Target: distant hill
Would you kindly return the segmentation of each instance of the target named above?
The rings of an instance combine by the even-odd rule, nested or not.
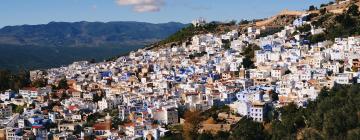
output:
[[[58,67],[62,65],[66,65],[75,61],[96,59],[96,61],[102,61],[106,59],[112,58],[146,46],[166,38],[186,26],[186,24],[172,22],[160,24],[156,24],[140,22],[109,22],[105,23],[101,22],[76,22],[72,23],[64,22],[52,22],[48,24],[38,25],[7,26],[1,29],[0,30],[0,69],[7,69],[15,71],[19,70],[20,68],[31,69],[41,69],[45,68]]]
[[[88,60],[86,61],[94,60],[98,62],[111,58],[115,56],[124,55],[131,51],[144,47],[140,46],[112,47],[50,47],[28,46],[4,45],[0,45],[0,69],[7,69],[15,72],[21,69],[27,69],[31,70],[36,69],[44,69],[49,68],[58,67],[72,63],[75,61]]]
[[[109,22],[105,23],[101,22],[76,22],[72,23],[66,22],[51,22],[47,24],[37,25],[5,26],[7,27],[0,29],[0,44],[15,45],[31,45],[40,46],[63,47],[90,47],[115,46],[138,45],[143,45],[157,41],[158,41],[174,33],[180,29],[186,26],[185,24],[173,22],[160,24],[156,24],[141,22]]]

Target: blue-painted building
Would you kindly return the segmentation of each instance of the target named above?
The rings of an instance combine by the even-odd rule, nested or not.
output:
[[[268,44],[268,45],[263,46],[262,49],[264,51],[272,51],[273,46],[272,48],[272,46]]]
[[[112,72],[110,71],[102,71],[104,72],[100,72],[101,79],[102,78],[107,78],[112,77]]]

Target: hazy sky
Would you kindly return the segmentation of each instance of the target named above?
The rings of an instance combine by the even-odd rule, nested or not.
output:
[[[34,24],[41,24],[53,21],[64,21],[68,22],[81,21],[140,21],[158,23],[173,21],[189,23],[194,19],[199,17],[203,17],[208,20],[226,21],[231,20],[250,19],[267,17],[273,15],[286,8],[292,10],[302,10],[306,9],[311,5],[318,5],[329,2],[331,0],[1,0],[0,9],[0,27],[11,25]]]

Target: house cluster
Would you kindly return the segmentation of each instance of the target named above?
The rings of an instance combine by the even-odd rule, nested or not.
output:
[[[76,62],[65,67],[54,68],[43,71],[33,71],[30,75],[32,80],[43,78],[47,80],[47,84],[56,86],[34,87],[24,88],[17,91],[10,90],[0,94],[0,137],[8,139],[26,139],[30,138],[45,139],[134,139],[138,138],[151,139],[158,139],[169,131],[166,126],[180,124],[180,109],[205,111],[214,106],[228,105],[234,113],[250,117],[255,121],[261,122],[266,119],[268,108],[279,107],[291,103],[295,103],[299,106],[306,106],[308,101],[315,99],[322,88],[326,87],[330,88],[337,84],[345,84],[360,83],[360,76],[358,72],[360,65],[360,37],[337,38],[333,43],[327,41],[311,45],[299,36],[291,38],[297,27],[308,23],[304,15],[295,21],[293,25],[288,25],[280,32],[264,37],[257,38],[261,30],[251,26],[246,34],[241,34],[235,30],[221,35],[205,34],[193,36],[191,40],[180,45],[154,50],[147,50],[141,49],[121,57],[114,61],[95,63],[89,63],[85,61]],[[244,67],[243,63],[246,59],[243,52],[248,47],[253,47],[255,43],[260,48],[254,51],[253,63],[254,67]],[[62,89],[55,88],[65,78],[67,82],[68,88]],[[195,23],[201,24],[202,20]],[[225,46],[230,43],[229,47]]]

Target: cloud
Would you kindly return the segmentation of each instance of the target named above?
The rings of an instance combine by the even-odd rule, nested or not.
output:
[[[155,12],[160,11],[160,9],[164,4],[164,0],[116,0],[117,4],[121,6],[132,6],[133,10],[136,12]]]

